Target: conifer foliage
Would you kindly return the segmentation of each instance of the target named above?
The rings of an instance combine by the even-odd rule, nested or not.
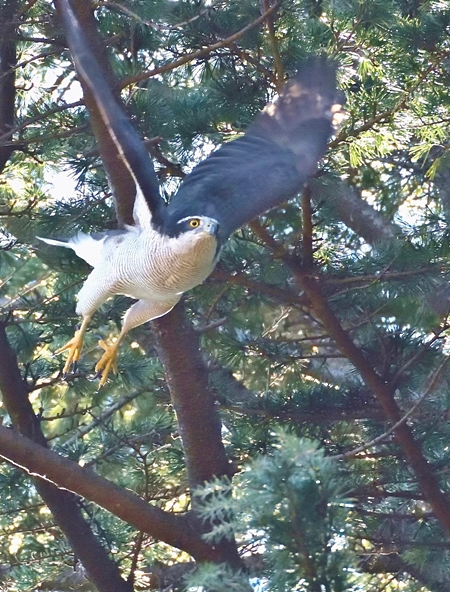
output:
[[[129,303],[124,296],[108,301],[94,316],[77,369],[63,378],[64,359],[53,352],[69,340],[76,326],[75,296],[90,269],[74,255],[39,243],[35,236],[64,236],[113,228],[130,222],[133,188],[129,175],[117,165],[95,113],[88,118],[91,97],[76,79],[55,5],[48,0],[0,0],[0,415],[0,590],[169,591],[366,591],[444,592],[450,580],[449,232],[450,8],[447,2],[408,0],[165,0],[75,1],[71,2],[111,84],[153,157],[164,195],[169,199],[186,173],[215,147],[238,136],[309,55],[327,55],[337,62],[339,84],[346,97],[347,119],[334,137],[316,175],[299,196],[238,231],[227,244],[217,270],[168,315],[131,332],[120,353],[118,373],[100,391],[92,370],[101,353],[96,342],[115,335]],[[100,154],[106,165],[114,195],[110,191]]]

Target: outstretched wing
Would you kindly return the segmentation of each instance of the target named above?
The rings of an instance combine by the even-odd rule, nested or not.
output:
[[[60,0],[59,5],[61,10],[67,42],[78,74],[88,86],[93,96],[104,123],[117,149],[118,153],[127,167],[137,186],[141,191],[149,208],[148,214],[156,225],[161,226],[165,204],[160,195],[158,182],[152,162],[139,136],[115,99],[101,68],[91,50],[81,27],[70,5],[68,0]]]
[[[257,117],[243,137],[225,144],[196,167],[184,180],[178,192],[168,206],[168,224],[190,215],[209,215],[220,223],[220,238],[222,242],[235,230],[259,215],[298,193],[309,176],[314,173],[320,159],[323,155],[333,130],[333,117],[340,108],[339,102],[340,94],[336,90],[336,69],[334,65],[323,60],[312,60],[289,82],[276,102],[267,106]]]

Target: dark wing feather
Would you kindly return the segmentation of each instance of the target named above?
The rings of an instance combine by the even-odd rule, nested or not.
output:
[[[333,130],[332,120],[340,96],[336,90],[336,67],[322,60],[314,60],[305,65],[296,77],[289,82],[276,102],[268,106],[257,117],[244,136],[221,147],[193,170],[182,183],[178,192],[168,206],[168,225],[189,215],[206,215],[216,218],[220,225],[220,238],[223,242],[235,230],[252,219],[298,193],[307,179],[316,169],[318,162],[325,152],[328,140]]]
[[[98,109],[116,147],[120,156],[130,172],[136,183],[141,189],[151,212],[153,221],[157,226],[162,224],[163,212],[165,205],[160,195],[158,182],[152,162],[139,136],[115,99],[101,68],[91,50],[81,27],[70,5],[68,0],[59,0],[67,42],[78,74],[88,86],[95,100]]]

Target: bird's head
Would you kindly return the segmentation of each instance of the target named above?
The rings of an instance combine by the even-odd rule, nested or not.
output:
[[[169,224],[164,227],[163,233],[170,242],[172,246],[171,248],[183,254],[189,254],[189,258],[193,261],[196,259],[206,260],[209,264],[216,261],[220,252],[220,243],[218,238],[219,228],[219,224],[216,219],[202,215],[190,215],[177,220],[169,220]]]

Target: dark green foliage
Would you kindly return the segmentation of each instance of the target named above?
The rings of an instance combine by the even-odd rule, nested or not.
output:
[[[258,580],[268,580],[263,589],[278,591],[296,589],[303,590],[320,590],[322,586],[336,591],[348,589],[352,579],[347,548],[351,535],[347,519],[352,505],[351,500],[346,500],[342,489],[344,481],[340,475],[338,465],[308,440],[300,440],[291,435],[280,433],[267,454],[250,463],[245,471],[236,478],[233,489],[225,483],[214,482],[194,493],[202,505],[201,515],[206,520],[220,524],[207,535],[212,540],[229,535],[226,529],[232,526],[253,553],[261,556],[262,567],[255,575]],[[205,572],[201,569],[191,577],[191,582],[206,587]]]

